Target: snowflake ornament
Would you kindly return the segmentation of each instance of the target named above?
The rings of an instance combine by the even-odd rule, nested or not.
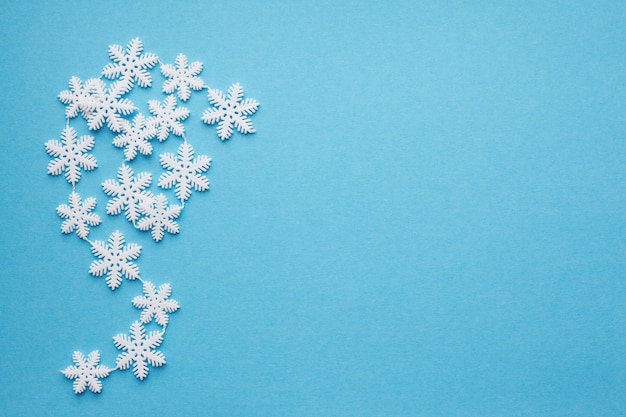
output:
[[[86,135],[77,140],[77,135],[75,130],[69,126],[64,128],[61,134],[61,142],[54,140],[49,140],[45,145],[47,153],[54,158],[48,165],[48,174],[56,176],[65,171],[65,178],[70,184],[75,185],[80,180],[81,174],[81,168],[88,171],[95,169],[97,166],[97,162],[93,155],[86,153],[94,147],[94,137]]]
[[[113,145],[119,148],[124,148],[124,154],[126,161],[131,161],[136,157],[138,152],[144,155],[151,155],[152,151],[152,145],[149,141],[155,137],[157,132],[156,126],[139,113],[134,118],[132,124],[126,120],[122,121],[121,133],[113,139]]]
[[[172,188],[175,183],[176,197],[182,202],[188,200],[191,194],[192,187],[197,191],[205,191],[209,189],[209,184],[208,180],[202,173],[208,170],[211,163],[211,159],[204,155],[200,155],[194,159],[194,151],[191,145],[184,143],[179,146],[177,153],[178,157],[171,153],[165,153],[160,155],[160,162],[164,169],[169,170],[159,177],[158,185],[162,188],[167,189]]]
[[[137,228],[144,231],[151,230],[152,239],[157,242],[161,241],[164,235],[164,230],[171,234],[179,234],[179,225],[173,219],[178,218],[182,210],[182,206],[172,204],[168,205],[167,197],[162,193],[154,197],[150,202],[146,201],[140,205],[140,210],[144,216],[137,222]]]
[[[102,389],[102,384],[100,380],[107,377],[111,371],[106,365],[97,365],[100,361],[100,355],[98,351],[92,351],[86,359],[81,351],[75,351],[72,356],[74,366],[68,366],[65,370],[60,371],[66,378],[74,380],[73,385],[73,389],[76,394],[80,394],[84,392],[87,387],[94,393],[100,393]]]
[[[86,120],[89,117],[97,104],[90,91],[97,79],[91,79],[86,81],[84,85],[80,78],[73,76],[69,82],[69,90],[65,90],[59,93],[58,97],[61,102],[67,106],[65,113],[66,119],[71,119],[75,117],[80,113]]]
[[[95,104],[87,120],[89,129],[92,130],[98,130],[104,125],[105,121],[109,129],[114,132],[120,132],[123,128],[123,116],[127,116],[137,109],[131,100],[121,97],[128,92],[128,85],[123,81],[116,81],[107,88],[102,80],[95,80],[90,86],[90,93],[95,101]]]
[[[141,253],[141,248],[139,245],[132,243],[125,245],[125,239],[122,233],[116,230],[110,236],[107,243],[100,241],[95,241],[91,243],[91,250],[95,257],[100,258],[92,262],[89,268],[89,273],[96,277],[102,277],[106,272],[106,284],[112,291],[119,287],[122,281],[122,277],[132,280],[139,279],[139,269],[132,261],[137,259]]]
[[[133,298],[132,303],[135,307],[142,310],[140,317],[141,322],[145,324],[150,323],[154,317],[157,324],[165,328],[167,326],[169,319],[168,313],[176,312],[180,307],[176,300],[169,299],[171,292],[171,288],[170,284],[163,284],[159,286],[158,291],[151,282],[147,281],[143,283],[143,290],[144,296],[137,296]]]
[[[90,231],[89,226],[98,226],[101,222],[101,218],[96,214],[92,212],[96,205],[96,198],[87,198],[83,203],[79,194],[72,190],[68,200],[69,205],[64,204],[57,206],[57,213],[61,218],[65,219],[61,226],[62,233],[67,234],[71,233],[75,231],[78,237],[84,240],[88,237]]]
[[[198,61],[192,62],[189,66],[187,58],[184,54],[179,54],[176,58],[176,68],[170,64],[161,65],[160,69],[163,76],[168,78],[163,85],[162,91],[167,94],[172,94],[176,89],[179,99],[185,102],[191,97],[191,89],[198,91],[204,89],[204,82],[198,76],[203,68],[203,64]]]
[[[118,215],[123,210],[125,210],[125,216],[131,222],[135,222],[140,218],[139,206],[145,201],[152,199],[152,194],[144,189],[149,187],[153,178],[149,172],[145,172],[139,173],[135,178],[133,170],[129,166],[122,164],[118,171],[117,175],[119,182],[112,179],[106,180],[102,183],[103,191],[109,196],[114,197],[106,204],[106,213],[112,215]]]
[[[248,117],[257,111],[259,104],[255,99],[247,99],[243,100],[244,91],[240,84],[236,83],[231,86],[228,91],[228,98],[224,97],[224,93],[216,89],[208,89],[208,95],[209,101],[214,107],[204,111],[202,115],[202,120],[206,123],[210,125],[218,123],[217,130],[218,135],[222,141],[229,139],[233,132],[233,124],[240,133],[247,134],[254,133],[255,131]]]
[[[155,349],[162,343],[164,332],[152,331],[146,336],[144,327],[140,322],[136,321],[130,326],[130,337],[125,334],[119,334],[113,337],[115,347],[126,352],[119,354],[116,360],[116,367],[121,370],[128,369],[132,363],[133,367],[133,372],[136,377],[141,380],[145,379],[148,374],[148,363],[154,367],[159,367],[166,364],[165,357],[161,352]]]
[[[180,121],[185,120],[189,115],[189,110],[184,107],[176,107],[176,99],[173,95],[169,95],[164,100],[162,104],[157,100],[150,100],[148,103],[150,113],[154,115],[153,121],[157,127],[157,137],[160,142],[165,141],[169,136],[170,132],[180,137],[184,136],[184,127]]]
[[[122,47],[118,45],[110,45],[108,53],[110,58],[114,63],[110,63],[105,66],[101,74],[107,78],[112,79],[118,78],[127,85],[128,91],[133,85],[133,81],[136,81],[139,86],[144,87],[150,87],[152,82],[151,76],[147,70],[153,68],[158,62],[158,57],[152,53],[147,53],[141,54],[143,47],[142,41],[138,38],[130,40],[124,52]]]

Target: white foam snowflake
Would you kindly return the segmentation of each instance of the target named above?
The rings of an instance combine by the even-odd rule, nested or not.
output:
[[[157,100],[151,100],[148,102],[149,110],[154,116],[152,119],[157,127],[157,139],[162,142],[168,138],[170,131],[181,138],[184,134],[184,127],[180,121],[186,119],[189,115],[189,110],[184,107],[176,107],[176,99],[173,95],[169,95],[164,99],[163,104]]]
[[[144,231],[151,230],[152,238],[157,242],[161,241],[164,235],[164,230],[171,234],[177,234],[179,231],[179,225],[173,220],[179,217],[182,207],[178,205],[168,205],[167,197],[161,193],[153,198],[151,202],[147,201],[141,204],[140,209],[144,216],[137,222],[137,228]]]
[[[75,351],[72,356],[72,360],[75,365],[69,366],[64,370],[60,371],[66,378],[74,380],[73,385],[73,391],[77,394],[83,393],[88,386],[93,393],[100,393],[102,389],[102,384],[100,379],[107,377],[111,371],[106,365],[97,365],[100,361],[100,355],[98,351],[92,351],[86,359],[81,351]]]
[[[107,88],[102,80],[95,80],[90,85],[90,92],[95,101],[95,105],[88,118],[88,126],[90,130],[97,130],[101,128],[106,121],[108,128],[114,132],[122,131],[124,119],[120,116],[125,116],[130,114],[137,109],[131,100],[121,97],[128,92],[127,85],[122,81],[118,81],[114,82]]]
[[[163,92],[169,94],[177,90],[177,94],[180,100],[187,101],[190,97],[191,93],[191,89],[198,91],[204,89],[204,82],[198,76],[203,68],[203,64],[197,60],[188,65],[187,57],[181,53],[176,58],[176,68],[170,64],[165,64],[161,65],[160,70],[164,77],[168,78],[163,85]]]
[[[141,248],[139,245],[132,243],[125,245],[125,239],[122,233],[116,230],[109,236],[108,243],[101,241],[94,241],[91,245],[92,254],[99,259],[92,262],[89,268],[89,273],[94,276],[99,277],[107,273],[106,282],[107,286],[113,291],[120,286],[123,276],[130,280],[134,280],[139,278],[139,268],[131,261],[137,259],[141,253]]]
[[[69,126],[64,128],[61,134],[61,142],[54,140],[49,140],[45,145],[47,153],[54,158],[48,165],[48,174],[56,176],[65,171],[65,178],[70,184],[75,185],[80,180],[81,174],[81,168],[88,171],[97,168],[97,162],[93,155],[86,153],[94,147],[94,139],[92,136],[84,135],[78,141],[76,131]]]
[[[152,152],[152,144],[148,141],[156,137],[156,126],[148,121],[140,112],[134,117],[132,125],[128,120],[123,120],[122,125],[121,134],[115,137],[113,141],[113,145],[119,148],[125,147],[124,154],[126,161],[131,161],[136,157],[138,151],[144,155],[150,155]]]
[[[118,215],[123,210],[125,210],[125,216],[131,222],[136,222],[140,215],[139,205],[146,200],[151,200],[152,196],[149,191],[144,190],[150,186],[152,179],[150,172],[145,172],[139,173],[135,178],[133,170],[128,166],[123,164],[118,170],[117,176],[120,182],[112,179],[105,180],[102,184],[103,191],[109,196],[115,197],[108,201],[106,208],[107,214],[114,215]]]
[[[162,174],[159,178],[158,185],[165,189],[169,189],[176,184],[175,190],[177,198],[182,202],[186,201],[190,196],[192,187],[197,191],[205,191],[209,189],[209,183],[207,178],[200,173],[207,171],[210,167],[211,159],[204,155],[200,155],[194,159],[194,151],[191,145],[187,143],[182,143],[177,150],[178,156],[171,153],[164,153],[160,155],[160,162],[164,169],[170,170]]]
[[[210,125],[218,123],[217,130],[218,135],[222,141],[229,139],[233,132],[233,124],[240,133],[247,134],[255,132],[251,122],[248,117],[257,111],[259,104],[255,99],[247,99],[243,100],[244,91],[240,84],[237,83],[230,86],[228,90],[228,98],[225,97],[222,91],[215,89],[208,89],[208,97],[209,101],[214,107],[205,110],[202,115],[202,120],[206,123]]]
[[[134,321],[130,328],[130,338],[125,334],[119,334],[113,337],[116,348],[127,351],[118,355],[116,362],[116,367],[121,370],[128,369],[133,363],[133,372],[136,377],[141,380],[145,379],[148,374],[148,363],[154,367],[160,367],[166,363],[164,355],[155,349],[162,343],[163,337],[163,332],[156,331],[152,331],[146,336],[144,327],[140,322]]]
[[[158,325],[166,327],[168,323],[169,319],[168,313],[176,312],[180,307],[176,300],[169,299],[171,292],[171,288],[170,284],[166,283],[159,286],[158,291],[151,282],[145,281],[143,284],[143,290],[144,296],[137,296],[133,298],[132,303],[137,309],[143,309],[140,315],[140,320],[144,323],[150,323],[153,317]]]
[[[107,64],[102,71],[102,75],[110,79],[119,78],[124,82],[128,84],[128,88],[132,88],[134,79],[140,87],[150,87],[152,82],[151,76],[147,70],[153,68],[158,62],[158,57],[152,53],[147,53],[141,54],[143,47],[142,41],[138,38],[134,38],[128,43],[125,52],[120,45],[109,45],[108,52],[110,58],[114,63]]]
[[[58,97],[61,102],[66,105],[65,118],[70,119],[76,117],[80,112],[85,119],[89,117],[96,105],[96,102],[90,91],[97,80],[93,79],[87,80],[84,85],[80,78],[73,76],[69,82],[69,90],[65,90],[59,93]]]
[[[87,239],[90,231],[89,226],[96,226],[101,223],[101,219],[96,213],[91,213],[94,209],[96,205],[96,198],[87,198],[83,203],[79,194],[74,191],[72,191],[68,199],[69,205],[63,204],[59,205],[56,210],[58,215],[64,220],[61,226],[62,233],[67,234],[76,231],[77,236],[82,239]]]

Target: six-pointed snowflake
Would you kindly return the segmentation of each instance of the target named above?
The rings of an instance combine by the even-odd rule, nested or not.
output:
[[[98,240],[91,243],[91,249],[95,257],[100,258],[92,262],[89,268],[89,273],[94,276],[99,277],[107,273],[106,283],[111,290],[114,290],[120,286],[123,276],[130,280],[134,280],[139,278],[139,268],[131,261],[137,259],[141,253],[141,248],[139,245],[132,243],[125,245],[125,239],[122,233],[116,230],[110,236],[107,243]]]
[[[90,90],[97,79],[91,79],[86,81],[84,87],[80,78],[73,76],[69,82],[69,90],[65,90],[59,93],[58,99],[67,106],[66,108],[65,115],[67,119],[71,119],[77,116],[79,111],[86,120],[89,116],[97,104],[94,98],[90,93]]]
[[[74,380],[73,385],[73,389],[76,394],[82,394],[88,386],[93,393],[101,393],[102,385],[100,379],[107,377],[111,371],[106,365],[97,365],[100,361],[100,355],[98,351],[92,351],[86,359],[82,352],[76,351],[72,354],[72,359],[75,365],[69,366],[60,372],[67,378]]]
[[[47,153],[54,158],[48,165],[48,174],[53,175],[58,175],[65,171],[65,178],[70,184],[74,185],[80,180],[81,174],[81,168],[89,171],[97,168],[97,163],[94,157],[86,152],[94,147],[94,137],[86,135],[77,140],[77,135],[75,130],[69,126],[64,128],[61,134],[61,142],[54,140],[49,140],[45,145]]]
[[[132,125],[129,121],[123,119],[122,124],[121,134],[115,137],[113,141],[113,145],[119,148],[124,147],[124,153],[126,161],[132,161],[136,156],[138,151],[144,155],[150,155],[152,152],[152,144],[148,141],[156,137],[156,126],[148,121],[143,115],[139,113],[134,117]]]
[[[150,100],[148,103],[150,113],[154,115],[153,119],[157,127],[157,139],[162,142],[168,138],[170,131],[181,138],[184,134],[184,127],[180,121],[186,119],[189,115],[189,110],[184,107],[180,107],[176,108],[176,98],[172,95],[168,95],[164,100],[162,105],[158,100]]]
[[[187,58],[184,54],[179,54],[176,58],[176,68],[170,64],[161,65],[160,69],[164,77],[168,78],[163,85],[163,92],[169,94],[177,90],[177,94],[180,100],[187,101],[190,97],[191,93],[191,89],[198,91],[204,89],[204,82],[198,76],[203,68],[203,64],[198,61],[192,62],[189,66]]]
[[[162,342],[164,332],[152,331],[146,336],[144,327],[140,322],[136,321],[130,327],[130,337],[125,334],[119,334],[113,337],[114,343],[117,349],[126,351],[117,356],[116,362],[116,367],[121,370],[128,369],[133,363],[133,372],[136,377],[141,380],[145,379],[148,374],[148,364],[156,367],[160,367],[166,363],[164,355],[156,349]]]
[[[155,197],[151,202],[146,201],[140,205],[140,209],[144,216],[137,222],[137,228],[144,231],[152,230],[151,234],[153,239],[157,242],[161,241],[164,235],[164,230],[171,234],[177,234],[179,231],[179,225],[173,220],[179,217],[182,207],[178,205],[168,205],[167,197],[161,193]]]
[[[61,218],[65,219],[61,226],[62,233],[67,234],[76,231],[77,236],[82,239],[87,239],[90,231],[89,226],[96,226],[101,223],[101,219],[96,213],[91,213],[94,209],[96,205],[96,198],[87,198],[83,203],[79,194],[72,191],[68,199],[69,205],[62,204],[57,207],[57,213]]]
[[[202,120],[209,125],[218,123],[217,130],[218,135],[222,141],[229,139],[233,132],[233,124],[240,133],[247,134],[256,132],[247,116],[254,114],[258,110],[259,103],[253,99],[247,99],[243,100],[243,87],[238,83],[230,86],[227,99],[222,92],[216,89],[208,89],[208,97],[209,101],[214,107],[204,111],[202,115]]]
[[[125,216],[129,221],[134,223],[140,216],[139,209],[139,205],[146,200],[151,200],[152,196],[149,191],[144,190],[150,186],[152,179],[150,172],[145,172],[139,173],[135,178],[133,170],[129,166],[122,164],[118,171],[117,175],[119,182],[112,179],[106,180],[102,183],[103,191],[109,196],[113,196],[106,205],[107,214],[118,215],[123,210],[125,210]]]
[[[198,191],[206,191],[209,187],[208,179],[200,173],[206,172],[210,168],[211,159],[204,155],[200,155],[194,159],[194,151],[191,145],[187,143],[182,143],[177,150],[178,156],[171,153],[165,153],[160,155],[160,162],[164,169],[169,170],[159,177],[158,185],[165,189],[169,189],[176,184],[175,190],[177,198],[182,202],[186,201],[190,196],[192,187]]]
[[[122,97],[127,91],[127,87],[124,81],[118,81],[114,82],[107,88],[102,80],[95,80],[90,86],[90,92],[95,101],[95,105],[88,118],[88,126],[90,130],[97,130],[101,128],[106,121],[108,128],[114,132],[118,132],[122,130],[123,126],[123,117],[130,114],[137,109],[130,100]]]
[[[153,68],[158,62],[158,57],[152,53],[147,53],[141,54],[144,46],[138,37],[129,41],[125,52],[122,47],[118,45],[110,45],[108,53],[110,58],[114,63],[107,64],[102,71],[102,75],[110,79],[119,78],[126,84],[128,89],[132,88],[134,79],[140,87],[150,87],[152,81],[151,76],[147,70]]]
[[[140,315],[140,320],[144,323],[150,323],[153,317],[158,325],[165,327],[167,326],[169,319],[168,313],[172,313],[181,308],[176,300],[169,299],[171,292],[171,288],[170,284],[163,284],[159,286],[158,291],[151,282],[145,281],[143,284],[143,290],[144,296],[137,296],[133,298],[132,303],[137,309],[143,309]]]

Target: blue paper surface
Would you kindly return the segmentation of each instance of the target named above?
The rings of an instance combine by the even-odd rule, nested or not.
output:
[[[403,416],[622,416],[626,411],[626,43],[626,4],[619,2],[328,2],[237,1],[223,2],[30,2],[5,3],[0,14],[0,50],[1,202],[0,415]],[[134,230],[122,216],[106,216],[101,181],[114,177],[123,153],[111,145],[112,133],[98,132],[94,152],[100,166],[76,186],[83,197],[96,196],[103,222],[89,237],[104,240],[116,228],[144,248],[137,263],[144,278],[158,284],[169,281],[182,310],[172,315],[162,348],[168,363],[140,383],[130,371],[116,372],[103,381],[103,393],[76,396],[59,370],[71,364],[71,352],[100,349],[103,362],[113,367],[117,353],[111,336],[125,331],[138,314],[129,301],[141,291],[139,283],[126,281],[114,293],[87,272],[93,257],[86,242],[60,233],[56,206],[66,202],[71,188],[63,178],[46,175],[45,141],[58,138],[65,124],[64,107],[56,98],[73,74],[84,79],[97,76],[107,62],[107,45],[123,45],[136,36],[165,63],[172,63],[179,52],[206,65],[201,76],[210,86],[224,90],[237,81],[262,105],[252,118],[257,134],[236,134],[224,144],[199,116],[208,105],[205,93],[193,93],[186,136],[197,152],[211,156],[210,192],[193,194],[180,219],[181,233],[154,244],[148,234]],[[149,158],[138,158],[132,169],[153,167],[159,152],[174,151],[181,140],[172,137]],[[163,79],[154,68],[155,87],[133,96],[137,103],[165,96],[158,90]]]

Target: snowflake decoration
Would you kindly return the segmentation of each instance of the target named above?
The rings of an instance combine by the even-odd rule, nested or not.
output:
[[[120,116],[125,116],[130,114],[137,109],[129,99],[121,98],[121,96],[128,92],[127,85],[122,81],[117,81],[113,83],[107,88],[102,80],[95,80],[90,86],[90,92],[95,101],[95,105],[88,118],[88,126],[90,130],[99,130],[106,121],[108,128],[114,132],[122,131],[124,119]]]
[[[162,105],[158,100],[151,100],[148,102],[149,110],[154,116],[153,118],[158,130],[157,133],[157,137],[160,142],[166,140],[171,132],[180,137],[184,136],[184,127],[180,121],[185,120],[189,115],[189,110],[184,107],[180,107],[176,108],[176,98],[172,95],[168,95],[164,100]]]
[[[204,89],[204,82],[198,76],[203,68],[203,64],[198,61],[192,62],[189,66],[187,58],[184,54],[179,54],[176,58],[176,68],[170,64],[161,65],[160,70],[164,77],[168,78],[163,85],[163,92],[167,94],[172,94],[176,89],[179,99],[185,102],[190,98],[191,93],[191,89],[198,91]]]
[[[80,112],[85,119],[89,117],[96,105],[94,98],[90,93],[92,86],[98,79],[91,79],[85,82],[84,87],[80,78],[73,76],[69,82],[69,90],[65,90],[59,93],[58,97],[61,102],[67,106],[66,108],[65,115],[67,119],[71,119],[77,116]]]
[[[197,191],[206,191],[209,187],[208,179],[200,173],[206,172],[210,168],[211,159],[204,155],[194,158],[194,151],[191,145],[184,143],[179,146],[177,153],[178,157],[171,153],[165,153],[160,155],[160,162],[164,169],[169,170],[159,177],[158,185],[162,188],[167,189],[171,188],[176,184],[175,190],[177,198],[182,202],[190,198],[192,186]]]
[[[151,202],[144,202],[140,207],[141,212],[146,216],[141,218],[137,224],[137,228],[144,231],[152,230],[151,234],[153,239],[157,242],[161,241],[164,235],[164,230],[171,234],[177,234],[179,231],[179,225],[173,220],[179,217],[182,207],[178,205],[168,205],[167,197],[161,193],[155,197]]]
[[[133,372],[136,377],[141,380],[145,379],[148,374],[148,363],[154,367],[160,367],[166,363],[164,355],[155,349],[162,343],[164,332],[152,331],[146,336],[144,327],[140,322],[136,321],[130,326],[130,338],[125,334],[119,334],[113,337],[116,348],[127,351],[118,355],[116,362],[117,369],[123,370],[128,369],[133,363]]]
[[[92,155],[87,153],[94,147],[94,137],[86,135],[82,136],[77,142],[77,135],[75,130],[69,126],[64,128],[61,134],[61,144],[56,140],[49,140],[45,145],[47,153],[54,158],[48,165],[48,174],[56,176],[65,171],[65,178],[70,184],[74,185],[80,180],[81,174],[81,168],[88,171],[96,168],[97,164],[96,160]]]
[[[109,196],[115,197],[109,201],[106,206],[106,213],[112,215],[118,215],[124,208],[126,217],[131,223],[136,221],[140,218],[139,206],[141,203],[152,198],[151,192],[144,190],[150,186],[152,179],[151,173],[145,172],[139,173],[135,178],[133,170],[129,166],[122,164],[118,171],[117,175],[119,182],[112,179],[106,180],[102,183],[103,191]]]
[[[102,384],[100,379],[107,377],[111,371],[106,365],[97,365],[100,361],[100,355],[97,350],[91,352],[86,359],[81,351],[75,351],[72,356],[75,366],[69,366],[64,370],[60,371],[66,378],[74,380],[73,385],[73,389],[76,394],[82,394],[88,386],[93,393],[100,393],[102,389]]]
[[[141,247],[133,243],[124,246],[125,240],[123,234],[116,230],[110,236],[108,240],[108,244],[103,241],[94,241],[91,245],[91,249],[95,257],[100,258],[92,262],[89,268],[89,273],[94,276],[100,277],[107,273],[106,284],[112,291],[120,286],[123,276],[130,280],[139,279],[139,268],[131,261],[137,259],[141,253]]]
[[[222,141],[229,139],[233,132],[233,124],[240,133],[247,134],[255,132],[251,121],[246,117],[253,114],[257,111],[259,104],[256,100],[248,98],[242,101],[244,92],[240,84],[237,83],[230,86],[227,99],[222,92],[216,89],[208,89],[208,95],[209,101],[214,107],[205,110],[202,115],[202,120],[206,123],[210,125],[218,123],[217,130],[218,135]]]
[[[63,204],[57,207],[57,213],[61,218],[65,219],[61,226],[62,233],[67,234],[76,231],[77,236],[82,239],[87,239],[90,230],[88,226],[96,226],[101,223],[101,218],[96,214],[92,212],[96,205],[96,198],[88,198],[81,202],[81,198],[79,194],[72,190],[68,200],[70,206]]]
[[[143,50],[143,46],[142,42],[138,37],[130,41],[127,46],[125,52],[120,45],[110,45],[108,52],[110,58],[114,63],[107,64],[102,71],[102,75],[110,79],[114,79],[120,77],[122,81],[128,85],[128,89],[132,88],[134,79],[140,87],[150,87],[152,82],[151,76],[147,71],[155,66],[158,62],[158,57],[151,53],[140,54]]]
[[[124,152],[126,161],[132,161],[136,156],[138,151],[144,155],[151,155],[152,151],[152,144],[148,141],[155,137],[157,132],[156,126],[148,121],[142,114],[138,114],[134,117],[132,125],[128,120],[122,120],[121,134],[115,137],[113,141],[113,145],[119,148],[125,147]]]
[[[157,324],[165,328],[167,326],[169,319],[168,313],[176,312],[180,307],[176,300],[169,299],[171,292],[171,288],[170,284],[163,284],[159,286],[158,291],[152,283],[147,281],[143,283],[143,290],[144,296],[137,296],[133,298],[132,303],[137,309],[143,309],[140,316],[140,321],[146,324],[152,321],[153,316]]]

